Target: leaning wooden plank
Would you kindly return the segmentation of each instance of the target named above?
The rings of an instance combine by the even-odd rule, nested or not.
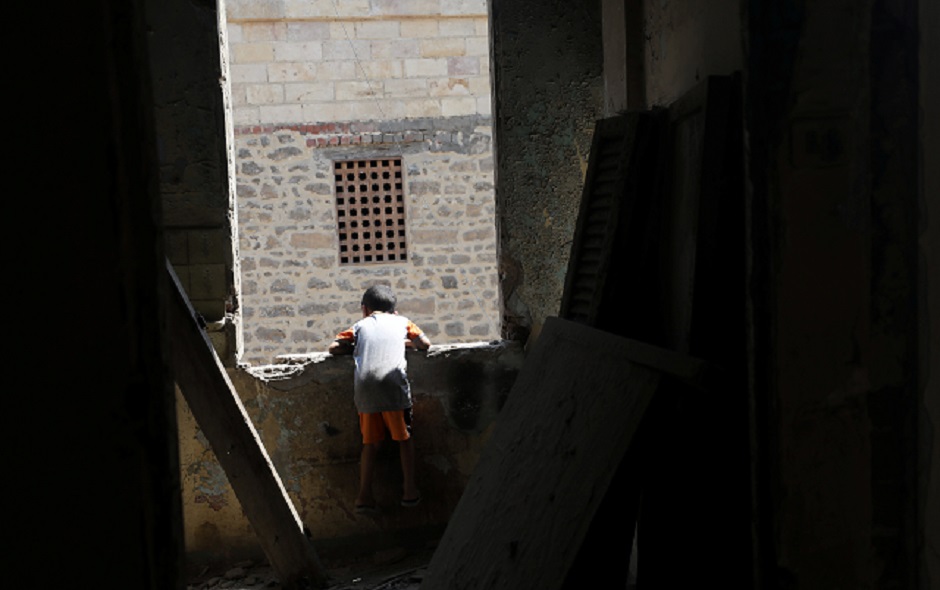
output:
[[[167,262],[172,292],[168,320],[172,343],[171,360],[175,379],[200,428],[209,442],[262,546],[265,553],[282,586],[289,589],[328,586],[328,578],[309,539],[304,534],[303,526],[260,439],[176,276],[171,264]]]
[[[629,360],[670,376],[699,392],[714,392],[727,385],[725,381],[726,377],[724,368],[707,361],[629,338],[621,338],[624,353]]]
[[[421,590],[474,590],[536,588],[547,590],[561,587],[599,505],[660,380],[661,373],[629,359],[635,343],[572,321],[549,318],[529,355],[497,420],[492,434],[431,561]]]

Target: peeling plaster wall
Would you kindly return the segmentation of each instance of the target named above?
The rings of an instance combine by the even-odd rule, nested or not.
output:
[[[595,120],[603,114],[603,91],[600,4],[552,0],[535,4],[522,0],[491,2],[491,13],[494,68],[497,176],[497,206],[500,228],[501,266],[500,275],[503,289],[505,337],[523,339],[537,329],[547,316],[558,314]]]
[[[425,499],[416,509],[399,509],[401,478],[397,444],[385,444],[380,451],[374,492],[383,512],[376,518],[356,514],[353,507],[358,487],[361,441],[352,391],[353,358],[324,355],[297,356],[293,365],[270,366],[250,372],[233,368],[228,373],[302,521],[310,529],[316,550],[328,558],[333,550],[342,549],[349,556],[408,543],[420,544],[441,534],[475,466],[490,427],[511,388],[522,362],[521,344],[505,343],[497,345],[434,346],[427,356],[409,352],[409,375],[413,387],[417,480]],[[190,565],[263,557],[254,534],[226,478],[182,398],[178,394],[180,454],[186,549]]]

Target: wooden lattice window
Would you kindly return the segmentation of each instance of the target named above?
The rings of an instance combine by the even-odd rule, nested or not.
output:
[[[334,162],[335,194],[340,264],[345,265],[407,261],[407,250],[401,158],[375,158],[371,159],[338,161]]]

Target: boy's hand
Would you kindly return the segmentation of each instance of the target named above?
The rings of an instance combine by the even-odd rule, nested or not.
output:
[[[431,344],[429,340],[426,336],[422,334],[421,336],[412,340],[406,340],[405,345],[407,349],[420,350],[425,351],[429,349]]]
[[[335,341],[331,343],[328,349],[328,352],[333,355],[352,354],[354,347],[352,343],[348,341],[335,340]]]

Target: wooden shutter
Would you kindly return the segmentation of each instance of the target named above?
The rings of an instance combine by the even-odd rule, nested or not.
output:
[[[597,121],[578,220],[571,250],[560,314],[562,318],[605,329],[605,321],[614,321],[612,317],[601,320],[604,310],[610,306],[611,289],[618,280],[630,280],[622,274],[632,264],[627,260],[640,261],[636,256],[645,249],[642,243],[650,232],[651,204],[655,196],[658,175],[659,139],[662,116],[658,110],[628,113]],[[637,247],[631,252],[625,251],[631,241]]]

